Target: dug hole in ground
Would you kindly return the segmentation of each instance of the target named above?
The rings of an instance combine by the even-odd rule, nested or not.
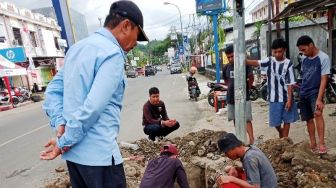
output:
[[[224,173],[224,167],[227,165],[242,165],[239,161],[232,161],[219,152],[217,145],[217,140],[222,136],[224,132],[235,132],[233,123],[227,121],[227,115],[225,109],[216,114],[213,108],[208,104],[206,96],[209,90],[206,85],[207,78],[197,74],[197,79],[202,92],[199,102],[195,102],[195,107],[200,113],[200,118],[195,125],[193,131],[188,133],[177,132],[159,142],[153,142],[146,139],[137,140],[133,143],[127,143],[121,142],[120,144],[123,157],[126,158],[137,155],[145,158],[137,161],[125,160],[124,165],[127,181],[128,188],[138,188],[144,172],[146,165],[149,160],[158,156],[160,147],[166,143],[174,143],[178,146],[180,153],[179,159],[183,162],[188,178],[189,183],[191,188],[216,188],[215,180],[217,173]],[[323,187],[333,188],[336,187],[336,131],[335,122],[336,118],[328,115],[334,111],[336,107],[335,103],[326,105],[324,112],[326,132],[326,143],[329,149],[328,154],[322,155],[315,155],[309,149],[309,140],[305,122],[299,121],[291,125],[289,139],[279,139],[276,130],[268,127],[268,104],[260,99],[259,99],[252,103],[254,133],[257,145],[266,155],[270,160],[275,171],[278,177],[278,186],[281,188],[289,188],[300,187],[304,188]],[[44,187],[51,188],[61,188],[70,187],[70,182],[65,166],[55,168],[55,178],[46,180]],[[188,99],[186,87],[186,101]]]

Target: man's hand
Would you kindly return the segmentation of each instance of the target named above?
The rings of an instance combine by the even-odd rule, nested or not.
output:
[[[292,106],[292,101],[290,100],[288,100],[285,105],[285,109],[286,111],[290,111],[290,110]]]
[[[232,180],[232,176],[226,176],[222,175],[218,177],[216,181],[219,187],[220,186],[223,184],[228,183],[230,183]]]
[[[168,119],[170,120],[162,121],[162,124],[167,127],[172,127],[176,124],[176,120],[174,119]]]
[[[61,125],[57,128],[56,137],[59,138],[64,134],[65,130],[65,125],[63,124]]]
[[[225,172],[230,176],[238,177],[238,172],[236,168],[232,166],[229,166],[225,167]]]
[[[57,147],[56,140],[57,139],[53,138],[49,140],[44,146],[46,149],[40,153],[40,159],[43,160],[52,160],[54,159],[61,154],[61,149]]]
[[[324,107],[324,102],[323,104],[322,100],[317,100],[316,103],[316,110],[314,111],[319,111],[321,113],[322,112]]]

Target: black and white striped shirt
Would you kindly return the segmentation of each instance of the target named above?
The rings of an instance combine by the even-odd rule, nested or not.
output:
[[[273,57],[271,57],[271,62],[269,57],[263,60],[259,61],[260,66],[262,71],[263,71],[267,72],[268,96],[268,100],[271,102],[286,102],[287,100],[287,93],[288,87],[286,86],[290,85],[295,84],[295,79],[293,69],[293,63],[288,59],[287,58],[282,61],[278,61]]]

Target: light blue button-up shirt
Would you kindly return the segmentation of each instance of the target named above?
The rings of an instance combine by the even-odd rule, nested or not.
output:
[[[63,68],[57,74],[49,84],[45,93],[46,97],[43,107],[47,114],[50,120],[51,127],[56,128],[62,124],[66,124],[65,129],[65,133],[58,139],[57,144],[60,148],[70,145],[71,149],[62,155],[63,159],[84,165],[93,166],[108,166],[112,164],[112,155],[116,164],[122,163],[122,159],[119,148],[117,144],[117,138],[120,126],[120,113],[122,106],[122,101],[126,83],[124,73],[125,54],[116,39],[111,32],[104,28],[102,28],[89,37],[77,43],[70,48],[65,58],[65,63]]]

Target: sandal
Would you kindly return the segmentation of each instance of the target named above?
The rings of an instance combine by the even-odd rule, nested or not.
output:
[[[327,147],[325,145],[321,145],[320,144],[318,153],[321,154],[326,154],[328,151]]]
[[[320,151],[319,150],[316,146],[315,148],[310,148],[310,151],[315,154],[319,154]]]

